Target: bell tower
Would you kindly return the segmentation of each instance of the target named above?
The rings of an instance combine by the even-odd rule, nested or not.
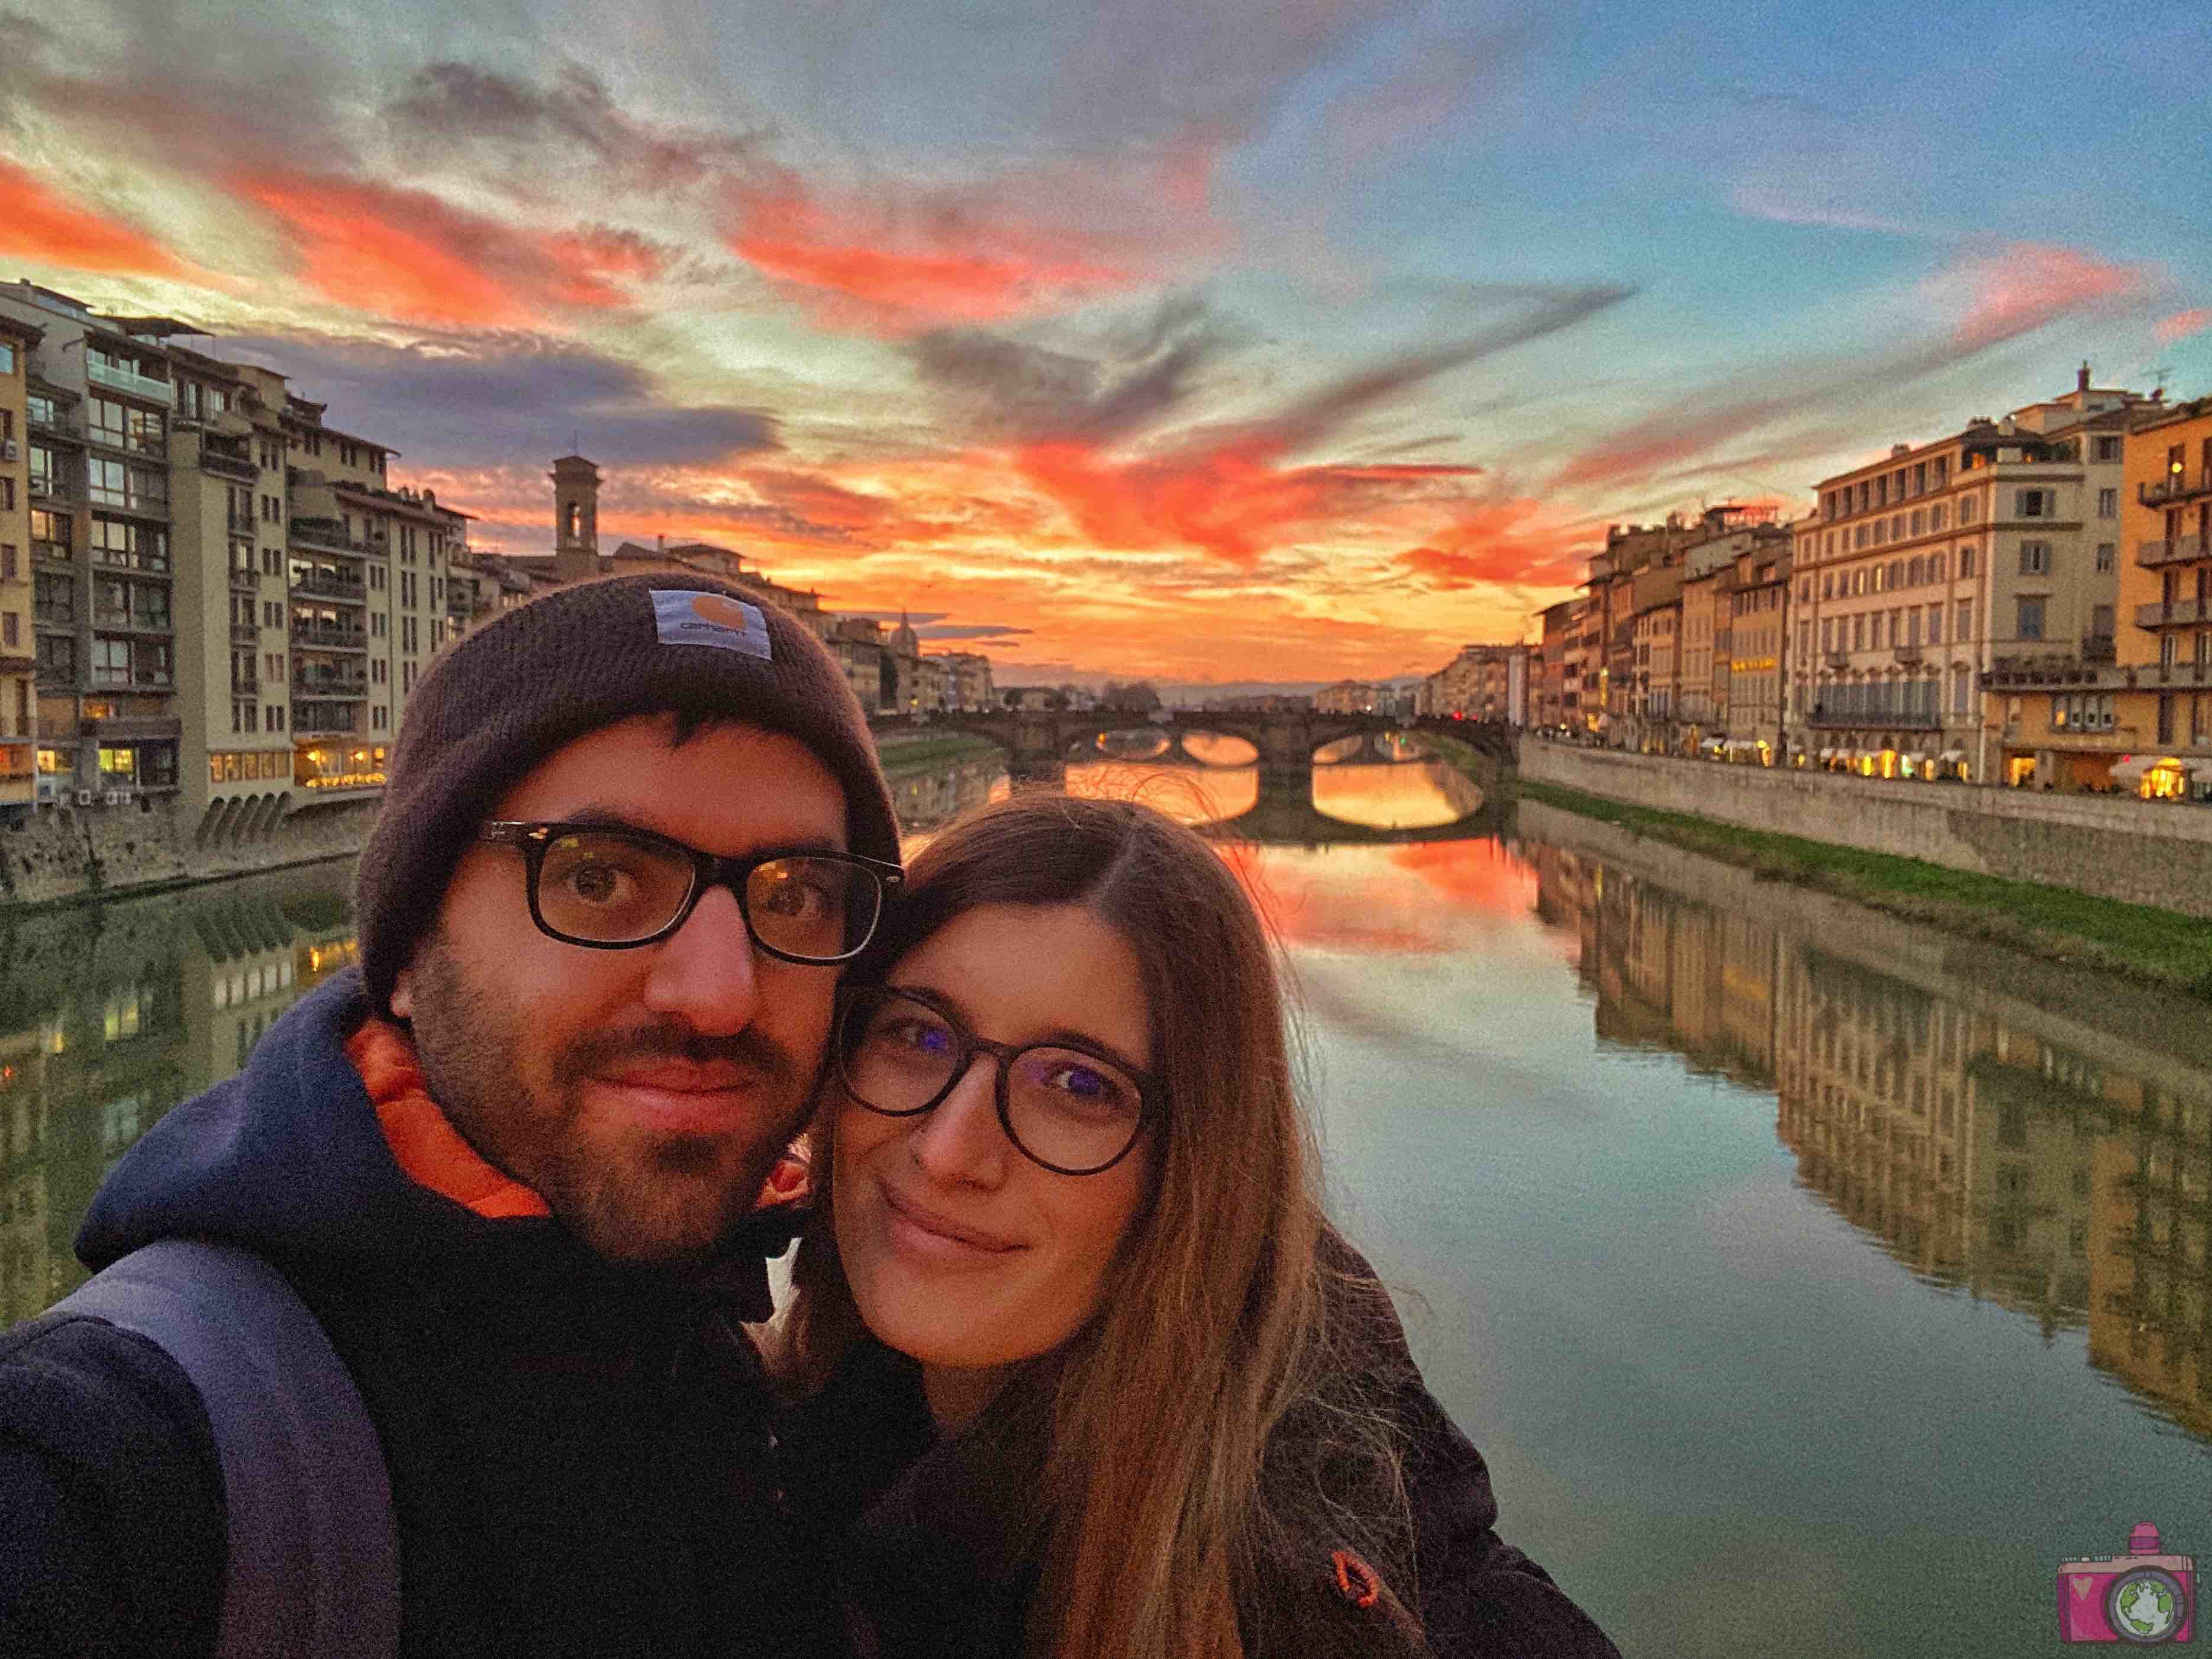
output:
[[[556,522],[555,574],[562,584],[590,579],[599,574],[597,530],[597,499],[601,474],[594,463],[575,453],[556,459],[550,477],[555,487]]]

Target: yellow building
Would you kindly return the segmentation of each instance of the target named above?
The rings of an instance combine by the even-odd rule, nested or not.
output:
[[[2007,738],[1984,704],[1983,684],[1998,693],[2031,665],[2111,663],[2114,655],[2123,449],[2128,422],[2148,401],[2128,390],[2092,387],[2086,366],[2072,392],[1923,445],[1899,444],[1880,460],[1820,482],[1818,516],[1797,527],[1798,615],[1792,724],[1829,763],[1881,775],[2018,780],[2023,754],[2033,775],[2036,753]]]
[[[2120,575],[2119,684],[2098,689],[2125,744],[2109,777],[2117,787],[2155,794],[2204,793],[2212,785],[2212,398],[2140,415],[2126,441],[2124,532],[2127,554]]]
[[[31,806],[35,794],[36,694],[32,597],[28,434],[28,375],[31,354],[42,336],[35,326],[0,314],[0,816]]]

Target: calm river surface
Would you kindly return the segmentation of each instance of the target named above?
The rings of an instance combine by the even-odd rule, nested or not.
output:
[[[1431,1383],[1491,1459],[1507,1536],[1547,1565],[1632,1656],[1922,1655],[1955,1659],[2057,1654],[2054,1571],[2063,1557],[2122,1553],[2133,1522],[2154,1520],[2172,1551],[2212,1558],[2211,1046],[2202,1010],[1929,935],[1531,805],[1438,830],[1476,804],[1458,778],[1419,764],[1329,768],[1314,796],[1345,829],[1267,799],[1249,771],[1200,775],[1109,763],[1070,769],[1069,787],[1224,800],[1282,839],[1232,852],[1285,941],[1302,994],[1336,1210],[1395,1288]],[[355,952],[342,865],[0,922],[0,1311],[22,1317],[78,1282],[69,1240],[105,1168],[168,1107],[235,1070],[276,1016]],[[974,764],[902,785],[902,817],[922,828],[1006,787],[995,767]]]

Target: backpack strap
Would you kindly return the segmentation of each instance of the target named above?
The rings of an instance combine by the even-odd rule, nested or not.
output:
[[[188,1375],[207,1413],[218,1455],[224,1491],[228,1549],[216,1659],[386,1659],[398,1653],[400,1602],[397,1532],[386,1468],[366,1407],[321,1327],[289,1283],[258,1255],[230,1244],[181,1238],[149,1244],[108,1267],[52,1310],[99,1319],[153,1340]]]

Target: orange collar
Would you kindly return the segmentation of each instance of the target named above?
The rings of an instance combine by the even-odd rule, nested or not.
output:
[[[387,1146],[404,1172],[417,1183],[485,1218],[549,1217],[550,1208],[535,1191],[509,1177],[483,1158],[455,1128],[428,1091],[410,1034],[395,1024],[371,1017],[347,1042],[346,1053],[362,1078]]]

